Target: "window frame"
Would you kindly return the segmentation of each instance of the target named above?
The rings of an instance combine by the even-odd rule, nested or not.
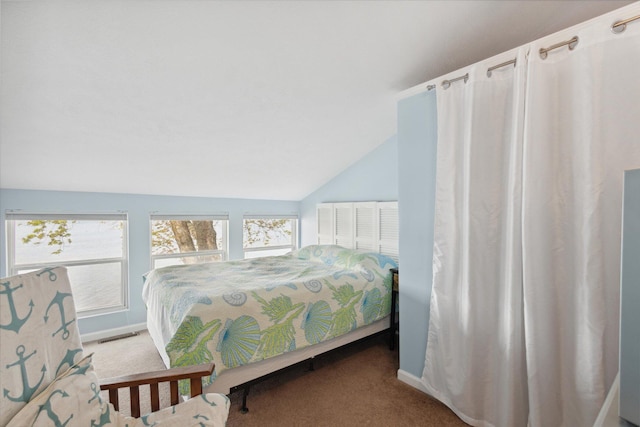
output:
[[[243,258],[247,260],[247,253],[248,253],[286,249],[290,249],[292,251],[298,249],[299,216],[296,214],[245,214],[243,217],[242,227],[243,233],[242,241],[243,253]],[[245,220],[251,220],[253,219],[287,219],[292,221],[293,228],[292,226],[291,245],[278,245],[259,247],[245,247],[244,234]]]
[[[84,310],[76,309],[78,318],[85,318],[124,311],[129,309],[129,254],[128,249],[129,221],[128,214],[124,212],[110,213],[54,213],[50,214],[44,213],[15,212],[7,211],[5,217],[7,256],[7,272],[9,276],[24,274],[25,270],[29,271],[49,267],[73,267],[120,263],[121,305]],[[17,221],[28,221],[31,220],[103,221],[121,221],[123,226],[122,233],[122,257],[96,258],[90,258],[82,260],[52,261],[37,263],[16,264],[16,227]]]
[[[152,269],[159,268],[155,266],[157,260],[177,258],[187,258],[221,254],[222,258],[221,262],[229,259],[229,215],[225,213],[219,214],[157,214],[153,213],[149,215],[149,227],[150,235],[149,245],[150,267]],[[223,249],[188,252],[172,254],[163,254],[153,255],[153,220],[162,221],[176,220],[181,221],[191,220],[198,221],[224,221],[223,230],[222,243]]]

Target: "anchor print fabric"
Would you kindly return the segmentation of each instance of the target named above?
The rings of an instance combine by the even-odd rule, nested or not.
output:
[[[141,427],[145,426],[164,427],[221,427],[225,426],[230,406],[229,398],[222,394],[211,393],[200,395],[180,404],[149,414],[138,419],[134,419],[130,417],[124,417],[120,415],[116,423],[117,427]]]
[[[98,379],[91,364],[91,354],[63,373],[24,407],[9,423],[7,427],[85,426],[90,427],[115,426],[121,427],[164,426],[170,427],[211,426],[225,426],[230,401],[226,396],[217,394],[202,395],[180,404],[136,419],[119,414],[110,403],[103,400],[100,394]]]
[[[181,404],[136,419],[118,414],[110,403],[103,401],[100,395],[99,382],[91,364],[91,355],[84,357],[67,271],[64,267],[48,268],[18,276],[0,279],[0,369],[0,426],[16,427],[37,426],[71,427],[76,426],[98,427],[103,426],[133,427],[152,426],[166,427],[225,426],[230,402],[226,396],[218,394],[201,395]]]
[[[116,422],[117,418],[115,409],[101,399],[98,379],[91,366],[91,354],[83,359],[77,364],[69,368],[32,399],[9,423],[6,427],[49,426],[91,426],[95,427],[109,425]]]
[[[171,367],[192,365],[214,361],[216,371],[206,384],[227,369],[262,360],[337,337],[387,316],[390,312],[391,294],[391,277],[389,269],[397,265],[392,259],[381,254],[357,251],[333,245],[312,245],[282,256],[192,265],[166,267],[154,270],[147,275],[143,291],[143,299],[147,307],[150,330],[158,331],[163,342],[160,352]]]
[[[60,374],[65,372],[82,358],[82,347],[77,325],[76,314],[66,269],[62,267],[45,269],[9,278],[0,279],[0,386],[0,425],[5,425],[29,401],[51,383]]]

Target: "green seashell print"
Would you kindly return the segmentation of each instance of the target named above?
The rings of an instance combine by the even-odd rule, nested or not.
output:
[[[293,325],[293,320],[301,314],[305,307],[305,303],[299,303],[293,304],[290,297],[282,294],[273,298],[268,301],[261,297],[253,290],[252,295],[262,305],[262,313],[266,315],[274,324],[260,331],[261,339],[258,349],[258,353],[262,359],[274,356],[290,350],[295,349],[295,329]]]
[[[258,323],[253,317],[247,315],[243,315],[234,320],[228,319],[223,330],[220,332],[219,339],[216,351],[220,352],[223,364],[227,367],[231,368],[246,364],[253,356],[260,342],[260,329]]]
[[[346,284],[336,288],[327,281],[324,281],[332,291],[334,299],[342,306],[333,313],[333,321],[330,333],[330,339],[344,334],[356,328],[357,322],[357,316],[354,306],[361,300],[363,293],[362,289],[356,292],[351,284]]]
[[[329,281],[325,279],[325,282],[332,291],[333,295],[333,299],[337,301],[342,307],[346,306],[357,293],[362,293],[362,291],[355,292],[354,287],[348,283],[337,288],[331,285]]]
[[[350,268],[360,263],[365,259],[369,258],[368,254],[356,252],[349,250],[341,250],[336,256],[337,262],[341,263],[339,264]]]
[[[206,346],[206,342],[215,334],[220,327],[221,323],[219,319],[215,319],[204,325],[199,317],[192,316],[188,316],[183,322],[171,341],[165,348],[172,361],[172,366],[188,366],[208,362],[214,359]]]
[[[326,301],[321,300],[315,303],[309,303],[308,307],[303,317],[301,327],[305,332],[305,339],[311,344],[315,344],[321,342],[327,334],[331,327],[332,321],[332,314],[330,306]]]
[[[384,301],[378,288],[375,288],[371,290],[366,292],[364,297],[362,303],[360,310],[362,313],[365,324],[369,324],[378,319],[383,311]]]
[[[304,304],[300,303],[295,306],[292,314],[281,323],[276,323],[261,331],[262,338],[259,348],[259,353],[263,359],[275,356],[283,353],[287,351],[295,350],[295,329],[293,325],[293,320],[301,314],[304,308]]]
[[[252,291],[253,297],[262,305],[262,313],[269,317],[272,322],[281,322],[294,307],[290,297],[282,294],[267,301],[256,292]]]
[[[207,346],[207,344],[220,327],[221,323],[219,319],[215,319],[204,325],[199,317],[192,316],[188,316],[181,325],[171,341],[166,347],[166,351],[170,358],[172,367],[179,366],[190,366],[209,362],[214,359]],[[179,390],[181,394],[189,394],[189,384],[188,380],[181,380],[179,383]],[[208,385],[212,380],[212,378],[202,380],[204,385]]]
[[[388,315],[390,313],[391,309],[392,292],[390,291],[385,293],[383,297],[383,301],[381,317],[384,316]]]

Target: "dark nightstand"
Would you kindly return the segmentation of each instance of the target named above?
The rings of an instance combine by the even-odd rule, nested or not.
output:
[[[397,267],[390,269],[392,276],[391,303],[390,323],[389,332],[389,346],[390,350],[394,350],[395,346],[395,341],[396,331],[399,331],[398,323],[396,323],[396,309],[399,290],[399,271]]]

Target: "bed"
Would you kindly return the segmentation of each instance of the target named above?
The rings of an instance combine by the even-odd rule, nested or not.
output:
[[[187,366],[214,361],[217,369],[205,382],[206,390],[228,394],[235,387],[267,374],[388,328],[391,299],[391,269],[397,265],[390,257],[376,253],[359,251],[332,245],[313,245],[292,252],[288,255],[222,262],[166,267],[153,270],[146,275],[143,291],[143,299],[147,308],[147,327],[166,367]]]

